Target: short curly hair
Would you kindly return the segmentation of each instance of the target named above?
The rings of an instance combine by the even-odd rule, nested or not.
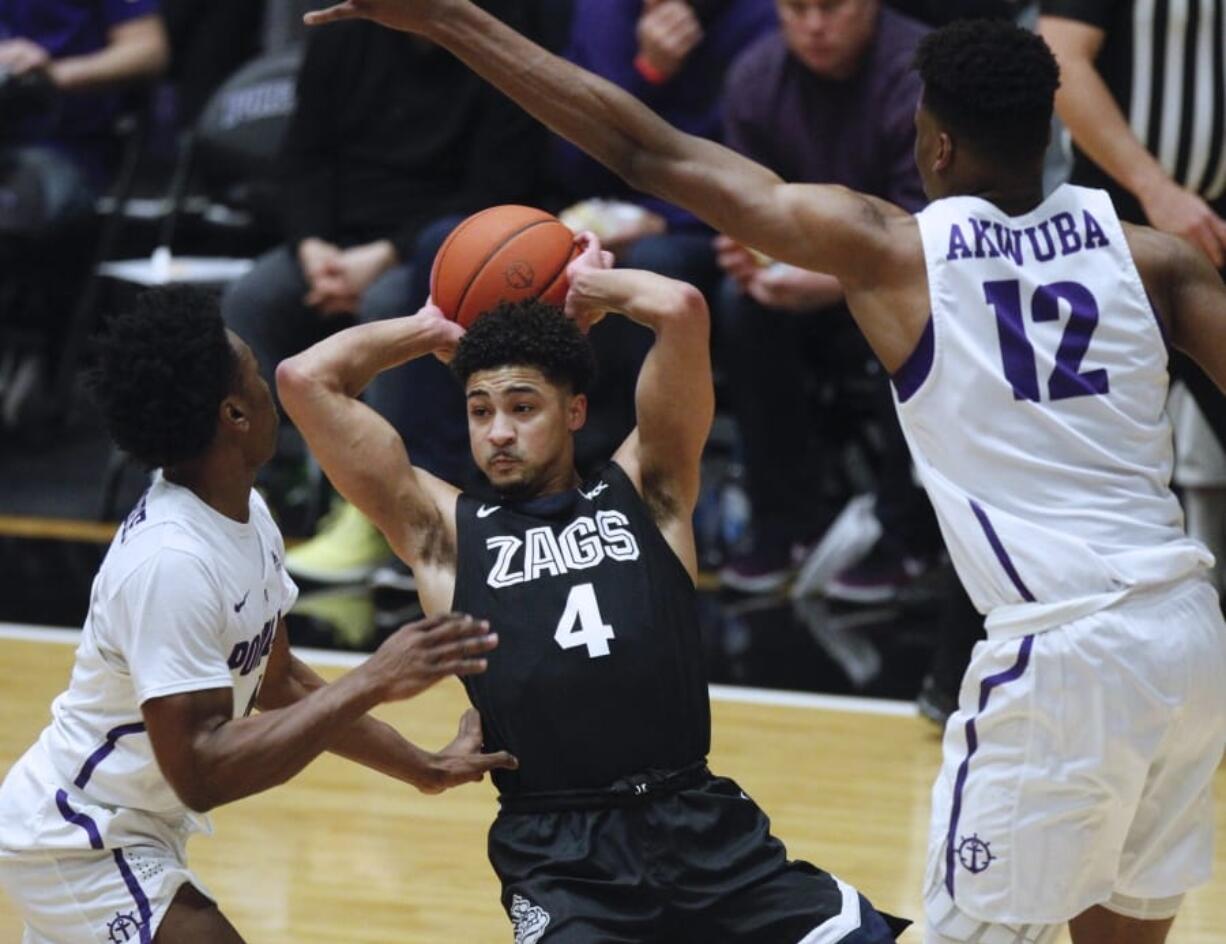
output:
[[[526,301],[515,303],[504,303],[478,318],[459,342],[450,368],[463,386],[475,372],[507,366],[527,366],[539,369],[551,383],[568,386],[573,394],[587,393],[595,379],[596,363],[591,345],[575,324],[556,307],[539,301]]]
[[[927,35],[916,48],[915,65],[924,84],[923,104],[934,116],[981,155],[1012,167],[1041,158],[1049,139],[1055,93],[1060,84],[1059,67],[1047,43],[1038,35],[1004,20],[962,20]]]
[[[103,333],[95,339],[98,361],[88,380],[115,444],[147,467],[171,466],[200,456],[211,446],[217,430],[219,405],[239,382],[238,357],[228,338],[216,296],[205,290],[184,285],[149,290],[138,295],[131,306],[111,319]]]

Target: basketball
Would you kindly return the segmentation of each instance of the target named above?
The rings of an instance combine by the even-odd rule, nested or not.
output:
[[[468,328],[477,317],[502,303],[538,299],[560,306],[569,287],[564,273],[569,262],[579,254],[572,231],[549,213],[527,206],[504,205],[492,207],[471,216],[457,226],[437,252],[431,272],[431,297],[447,317]]]

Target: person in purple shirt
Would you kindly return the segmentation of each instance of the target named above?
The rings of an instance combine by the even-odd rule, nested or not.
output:
[[[115,127],[121,106],[116,89],[158,75],[168,65],[168,45],[155,0],[0,0],[0,217],[0,286],[7,297],[42,299],[42,303],[9,305],[0,310],[0,349],[7,355],[0,367],[0,425],[9,428],[38,423],[42,382],[62,345],[63,314],[71,311],[89,270],[95,237],[94,200],[112,178],[120,152]]]
[[[154,77],[166,68],[170,53],[156,0],[0,0],[0,70],[9,80],[40,75],[57,95],[50,106],[26,117],[16,128],[4,127],[2,136],[7,146],[45,147],[73,162],[94,186],[104,185],[115,155],[113,126],[121,105],[113,88]]]
[[[757,39],[778,27],[774,0],[575,0],[565,58],[625,88],[682,130],[716,140],[722,140],[724,79],[735,58]],[[719,283],[710,229],[684,210],[635,191],[570,144],[554,138],[550,174],[565,221],[578,230],[595,230],[623,267],[644,269],[689,282],[712,295]],[[624,319],[606,319],[591,334],[599,364],[598,379],[591,393],[592,415],[576,446],[584,460],[605,460],[634,426],[634,379],[653,339],[650,332]]]
[[[926,202],[914,161],[914,115],[922,84],[911,63],[926,27],[873,0],[778,0],[781,29],[759,40],[740,57],[728,76],[725,100],[726,144],[793,181],[843,184],[915,212]],[[721,301],[723,338],[729,352],[725,367],[743,444],[748,492],[754,515],[752,541],[726,563],[720,574],[725,584],[744,593],[772,592],[793,574],[802,547],[814,544],[828,520],[815,452],[823,434],[805,391],[805,376],[873,360],[848,315],[837,278],[769,261],[720,236],[719,262],[729,277]],[[884,535],[867,558],[826,581],[820,589],[850,602],[878,602],[890,598],[920,565],[915,550],[935,535],[927,500],[911,480],[909,458],[891,407],[885,374],[879,374],[873,410],[887,432],[886,455],[875,506]]]

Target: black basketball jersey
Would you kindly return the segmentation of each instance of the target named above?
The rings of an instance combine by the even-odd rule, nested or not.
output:
[[[693,581],[651,518],[633,484],[619,466],[612,462],[576,490],[517,503],[461,495],[457,507],[458,558],[453,610],[488,619],[500,640],[485,673],[464,679],[471,700],[481,714],[487,750],[509,750],[520,760],[520,770],[495,772],[494,781],[504,797],[537,792],[598,789],[639,771],[680,768],[706,757],[710,741],[710,713]]]

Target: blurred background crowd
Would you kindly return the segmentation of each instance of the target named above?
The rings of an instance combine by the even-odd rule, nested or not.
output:
[[[71,445],[92,425],[81,383],[92,333],[138,284],[196,280],[216,287],[227,323],[253,347],[269,380],[277,362],[345,325],[411,313],[427,300],[432,256],[460,219],[495,203],[526,203],[555,211],[575,230],[595,230],[623,266],[649,269],[696,284],[712,306],[718,407],[696,520],[706,590],[743,615],[780,598],[799,608],[854,679],[877,670],[845,635],[861,613],[926,608],[930,636],[919,695],[921,710],[938,721],[948,713],[982,623],[951,573],[928,501],[914,480],[886,376],[854,328],[836,278],[778,263],[713,231],[681,209],[632,191],[576,149],[552,137],[445,52],[420,39],[356,22],[308,33],[300,24],[305,0],[0,0],[0,485],[0,514],[21,514],[30,477],[51,488],[56,468],[81,462]],[[913,116],[921,87],[910,65],[917,41],[934,25],[969,16],[1017,18],[1044,33],[1063,67],[1047,184],[1071,181],[1109,189],[1123,218],[1185,236],[1221,268],[1226,262],[1226,37],[1221,0],[1153,4],[1108,0],[480,0],[484,7],[556,52],[632,92],[680,128],[728,144],[791,180],[843,184],[917,211],[926,203],[913,161]],[[412,591],[412,577],[358,511],[332,496],[293,429],[284,424],[280,449],[260,482],[288,534],[300,538],[286,565],[303,584]],[[460,390],[441,363],[425,358],[380,377],[365,396],[401,432],[415,463],[459,485],[476,486]],[[1172,356],[1177,479],[1192,532],[1222,556],[1226,538],[1226,409],[1222,396],[1192,364]],[[634,378],[652,338],[625,319],[605,319],[591,333],[601,369],[579,455],[585,466],[604,460],[632,428]],[[115,521],[140,474],[114,453],[76,472],[74,492],[89,491],[87,515]]]

